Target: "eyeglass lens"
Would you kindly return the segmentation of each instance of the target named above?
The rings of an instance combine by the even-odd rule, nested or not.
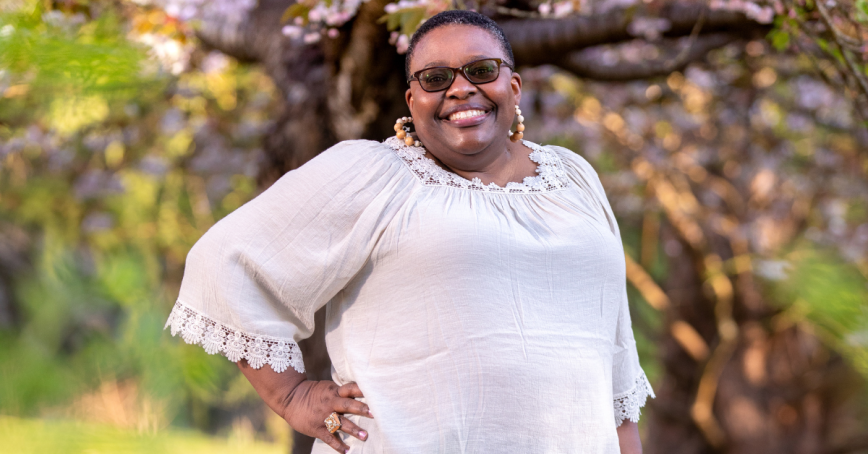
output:
[[[475,84],[480,84],[494,81],[498,77],[500,65],[497,60],[479,60],[463,67],[463,71],[468,80]],[[420,73],[418,79],[423,89],[427,91],[439,91],[448,88],[451,84],[455,76],[454,70],[450,68],[431,68]]]

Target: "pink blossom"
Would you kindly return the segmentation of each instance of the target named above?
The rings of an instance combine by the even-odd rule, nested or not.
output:
[[[564,1],[553,4],[554,15],[554,17],[559,18],[564,17],[568,15],[574,11],[573,4],[571,1]]]
[[[772,23],[774,16],[774,10],[770,7],[766,6],[762,7],[754,3],[747,3],[744,7],[744,11],[747,16],[755,20],[760,23]]]
[[[286,36],[292,39],[296,39],[300,37],[304,31],[302,27],[297,26],[293,25],[287,25],[282,28],[282,33]]]
[[[404,54],[408,50],[409,44],[409,38],[406,34],[401,34],[398,39],[396,44],[397,50],[399,54]]]

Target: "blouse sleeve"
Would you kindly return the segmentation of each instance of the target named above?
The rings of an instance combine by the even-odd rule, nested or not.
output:
[[[367,260],[394,206],[392,194],[396,183],[392,177],[401,165],[380,143],[365,141],[343,142],[324,152],[300,168],[286,174],[267,190],[217,223],[196,243],[188,254],[179,296],[166,324],[174,335],[179,334],[188,343],[201,345],[209,354],[221,353],[234,363],[245,358],[256,370],[267,363],[278,373],[290,366],[299,372],[305,372],[297,342],[311,335],[314,327],[314,313],[340,291],[357,273]]]
[[[614,415],[617,427],[625,420],[637,422],[648,397],[656,397],[646,376],[640,365],[631,323],[625,280],[621,296],[615,333],[612,374]],[[618,225],[597,173],[585,159],[568,149],[557,147],[551,147],[558,149],[560,155],[566,162],[567,173],[579,187],[586,191],[601,210],[612,232],[621,244],[621,238]],[[623,245],[621,251],[623,255]]]

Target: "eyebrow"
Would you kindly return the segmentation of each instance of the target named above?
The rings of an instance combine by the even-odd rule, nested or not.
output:
[[[439,60],[430,62],[420,70],[429,69],[435,67],[442,67],[447,66],[447,62]],[[468,63],[482,59],[493,58],[482,54],[479,54],[470,56],[467,62]]]

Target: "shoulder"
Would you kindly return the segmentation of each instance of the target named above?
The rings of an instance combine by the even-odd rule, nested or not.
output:
[[[578,187],[582,188],[600,201],[604,206],[608,206],[608,202],[605,190],[597,172],[589,162],[579,154],[567,148],[554,145],[548,145],[545,147],[554,151],[560,158],[564,166],[564,170],[568,177],[576,183]]]
[[[384,143],[371,140],[347,140],[336,144],[316,156],[303,166],[321,167],[326,166],[332,169],[336,169],[355,166],[361,163],[368,164],[388,164],[396,158],[388,146]]]
[[[372,140],[366,140],[361,139],[357,140],[348,140],[340,142],[327,149],[320,155],[363,156],[386,156],[392,154],[389,147],[386,143]]]
[[[350,140],[340,142],[322,152],[300,167],[285,174],[274,184],[279,187],[292,186],[301,184],[312,187],[334,184],[340,185],[356,183],[363,184],[371,184],[372,180],[393,178],[398,174],[400,167],[400,162],[391,150],[384,143],[368,140]]]
[[[263,225],[290,225],[296,220],[314,217],[326,218],[338,216],[352,217],[369,207],[373,199],[383,195],[390,201],[398,190],[407,186],[400,183],[408,179],[396,158],[392,160],[390,151],[383,143],[366,140],[353,140],[340,142],[319,154],[300,167],[286,173],[269,187],[219,222],[223,229],[246,232],[258,232]]]
[[[586,159],[576,152],[567,148],[555,145],[545,145],[545,147],[555,152],[561,159],[569,171],[570,170],[577,170],[588,174],[596,179],[599,179],[597,173],[590,163]]]

